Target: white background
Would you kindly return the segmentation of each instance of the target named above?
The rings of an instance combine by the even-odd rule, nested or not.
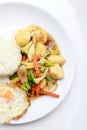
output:
[[[60,105],[59,107],[58,107],[51,113],[45,117],[37,121],[30,123],[22,125],[2,125],[0,126],[0,130],[9,130],[9,129],[13,130],[17,129],[22,130],[26,129],[27,130],[56,130],[60,129],[64,130],[68,129],[71,130],[75,129],[74,130],[80,129],[78,130],[86,130],[87,128],[87,98],[86,75],[86,71],[87,73],[86,67],[87,61],[86,63],[86,58],[87,50],[86,52],[87,30],[87,18],[86,14],[87,10],[87,5],[86,0],[51,0],[28,0],[30,1],[24,0],[25,3],[31,3],[44,9],[54,15],[62,25],[66,31],[72,42],[73,47],[76,52],[77,68],[76,73],[72,87],[69,92],[67,96],[64,100]],[[6,0],[2,0],[4,1],[0,1],[0,3],[2,3]],[[23,1],[23,0],[17,0],[19,1]]]

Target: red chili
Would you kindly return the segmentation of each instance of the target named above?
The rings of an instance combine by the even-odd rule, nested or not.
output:
[[[20,88],[21,82],[19,81],[16,82],[16,87]]]
[[[27,55],[23,55],[22,57],[22,61],[24,61],[28,58]]]
[[[39,64],[38,61],[40,60],[41,56],[39,55],[34,54],[32,58],[32,60],[34,64],[34,68],[35,72],[34,70],[34,76],[37,78],[41,76],[41,72],[39,68]]]

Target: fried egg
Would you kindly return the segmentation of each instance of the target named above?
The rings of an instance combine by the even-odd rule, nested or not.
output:
[[[0,124],[7,123],[9,123],[12,119],[16,119],[24,114],[27,109],[28,109],[29,105],[29,101],[28,101],[26,93],[22,90],[21,89],[14,86],[12,85],[11,87],[9,84],[5,83],[0,83]]]

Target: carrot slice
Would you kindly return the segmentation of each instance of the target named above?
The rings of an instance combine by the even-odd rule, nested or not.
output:
[[[21,82],[19,81],[16,82],[16,87],[19,87],[20,89]]]
[[[40,88],[40,83],[36,85],[33,85],[31,91],[31,95],[32,97],[42,95],[47,95],[55,98],[59,98],[60,96],[57,94],[51,93],[53,92],[46,91]]]
[[[55,98],[59,98],[60,96],[57,94],[55,94],[51,92],[45,91],[41,89],[40,90],[40,95],[46,95],[51,96]]]
[[[31,97],[34,97],[35,95],[35,90],[36,92],[35,87],[35,85],[32,85],[31,90]]]
[[[40,60],[41,56],[39,55],[34,54],[32,57],[32,61],[36,61]]]
[[[41,72],[39,68],[38,60],[40,60],[41,56],[39,55],[34,54],[32,58],[32,60],[34,64],[34,68],[35,72],[34,70],[34,76],[37,78],[41,76]]]

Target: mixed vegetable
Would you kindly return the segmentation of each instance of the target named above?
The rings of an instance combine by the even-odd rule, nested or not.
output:
[[[16,42],[19,46],[21,51],[22,59],[20,66],[18,68],[17,72],[11,76],[9,78],[11,82],[16,84],[16,86],[21,88],[26,92],[28,96],[33,97],[41,95],[47,95],[52,96],[57,98],[60,96],[57,94],[52,93],[57,89],[57,80],[58,80],[64,77],[64,72],[62,66],[65,62],[65,58],[63,57],[59,48],[54,40],[51,35],[46,32],[45,30],[40,27],[33,25],[32,25],[24,29],[22,29],[18,31],[15,37]]]

